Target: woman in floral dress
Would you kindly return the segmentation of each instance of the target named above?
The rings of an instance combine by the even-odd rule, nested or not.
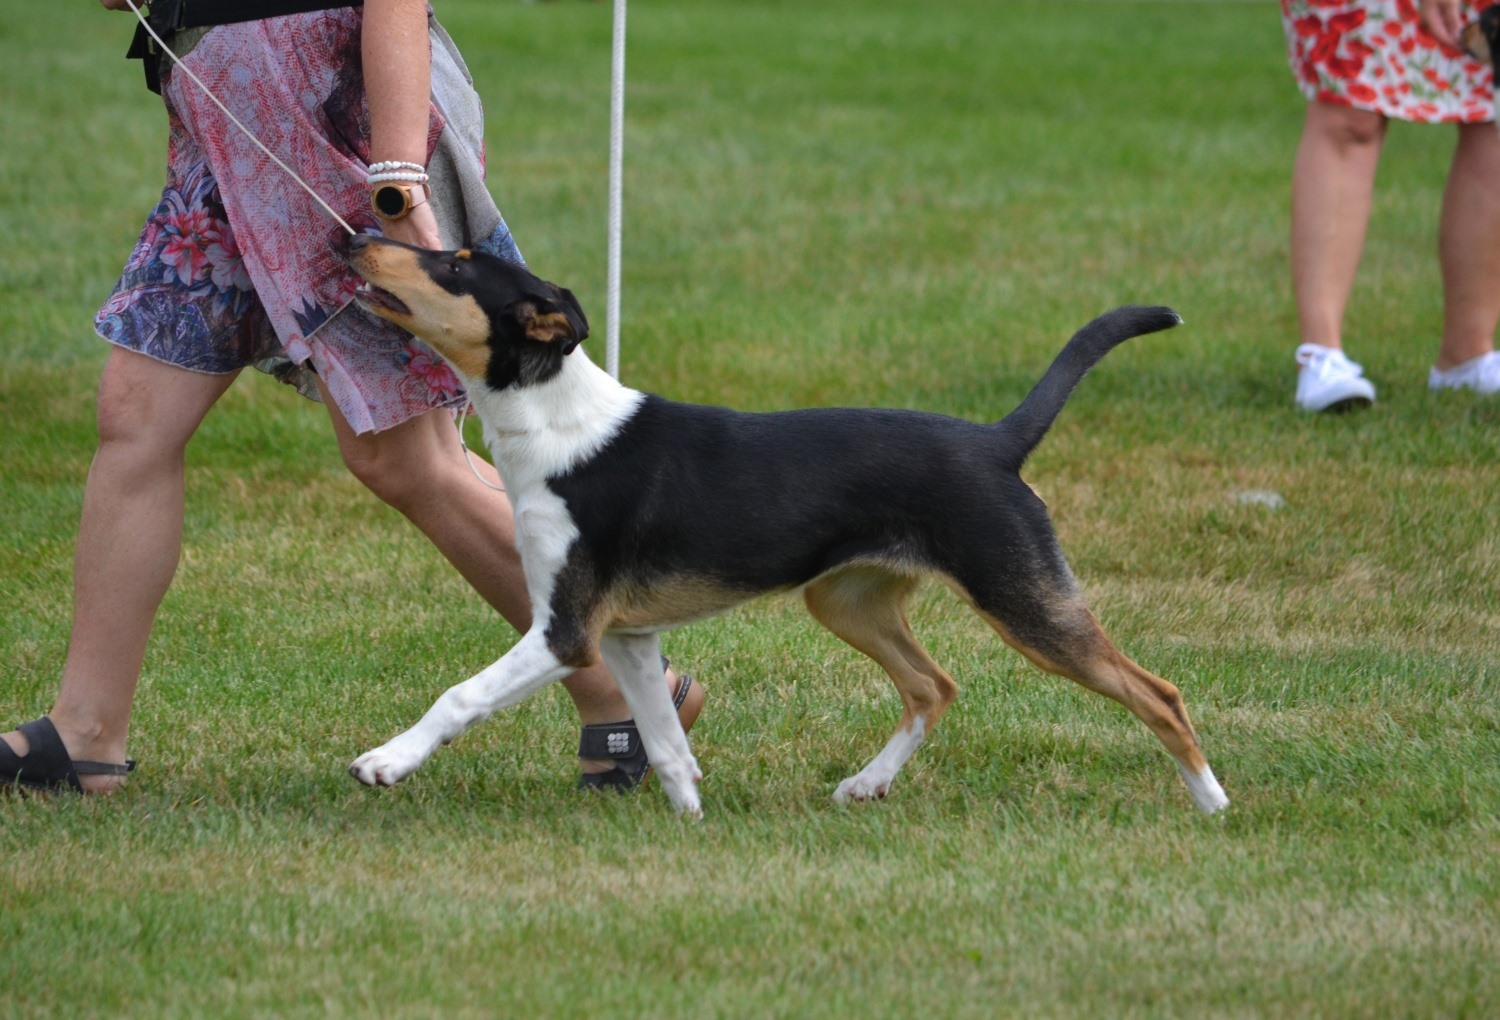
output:
[[[1336,410],[1373,403],[1376,389],[1342,350],[1342,321],[1365,237],[1378,159],[1389,119],[1457,125],[1458,141],[1448,176],[1439,228],[1439,256],[1444,288],[1444,328],[1428,386],[1434,389],[1464,387],[1487,393],[1500,392],[1500,356],[1494,353],[1494,333],[1500,314],[1500,136],[1495,129],[1491,67],[1458,50],[1453,31],[1496,0],[1426,0],[1426,28],[1413,0],[1281,0],[1291,68],[1309,103],[1293,170],[1292,268],[1300,334],[1297,406],[1310,411]]]
[[[98,391],[99,446],[88,476],[76,552],[73,630],[56,703],[48,715],[0,737],[0,782],[105,793],[124,781],[128,724],[151,625],[179,561],[184,515],[184,448],[212,406],[246,366],[264,369],[326,404],[343,459],[355,476],[424,532],[482,596],[523,632],[531,617],[507,499],[478,480],[464,459],[452,414],[465,398],[453,373],[420,342],[350,303],[357,280],[344,262],[344,230],[240,132],[185,74],[165,69],[162,86],[170,123],[167,185],[95,327],[112,346]],[[177,32],[170,42],[204,83],[353,226],[427,248],[478,246],[519,261],[519,254],[483,182],[482,113],[463,61],[422,0],[368,0],[362,5]],[[390,161],[422,166],[430,176],[428,198],[399,219],[377,219],[370,206],[370,165]],[[585,724],[614,722],[630,715],[609,673],[601,666],[576,672],[565,683]],[[702,690],[683,683],[685,721],[696,717]],[[618,771],[606,760],[582,763],[585,773]],[[126,9],[125,0],[100,0],[106,9]]]

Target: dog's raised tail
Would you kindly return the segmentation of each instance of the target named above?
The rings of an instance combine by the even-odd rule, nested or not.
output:
[[[1101,315],[1077,331],[1022,402],[997,424],[1007,435],[1006,450],[1012,461],[1007,467],[1018,469],[1047,433],[1078,383],[1086,373],[1117,345],[1134,337],[1174,327],[1184,321],[1177,312],[1166,306],[1121,306]]]

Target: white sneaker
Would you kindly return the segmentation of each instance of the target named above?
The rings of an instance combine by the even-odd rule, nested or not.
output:
[[[1302,344],[1296,350],[1296,359],[1300,367],[1295,400],[1300,409],[1314,412],[1341,411],[1373,404],[1375,397],[1375,389],[1372,383],[1363,377],[1361,366],[1347,358],[1340,349],[1313,344]]]
[[[1429,373],[1429,388],[1433,390],[1465,388],[1473,390],[1482,395],[1492,395],[1500,393],[1500,352],[1493,351],[1462,363],[1449,370],[1442,371],[1434,367]]]

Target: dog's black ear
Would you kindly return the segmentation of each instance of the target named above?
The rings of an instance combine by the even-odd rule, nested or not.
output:
[[[556,298],[533,294],[508,306],[506,311],[527,339],[545,343],[562,343],[564,355],[571,353],[588,335],[587,321],[578,303],[570,291],[558,288]]]
[[[570,353],[580,343],[589,337],[589,326],[585,315],[580,304],[568,288],[557,288],[559,309],[569,320],[573,334],[573,340],[565,349],[565,354]]]

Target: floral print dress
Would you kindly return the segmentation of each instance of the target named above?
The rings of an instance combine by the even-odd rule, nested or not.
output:
[[[1453,49],[1441,45],[1421,27],[1415,0],[1280,0],[1291,67],[1307,99],[1367,109],[1395,119],[1423,122],[1482,122],[1495,119],[1491,67]],[[1464,7],[1471,17],[1498,0],[1480,0]]]
[[[160,203],[148,219],[118,283],[96,318],[96,330],[107,341],[191,371],[220,374],[255,366],[317,398],[313,373],[323,381],[349,423],[359,432],[385,429],[437,407],[459,405],[467,399],[450,368],[417,339],[351,303],[358,279],[344,262],[346,231],[235,127],[186,75],[173,69],[163,79],[169,126],[167,182]],[[215,27],[198,37],[178,34],[188,66],[277,157],[295,169],[357,231],[379,232],[367,200],[368,118],[360,60],[360,10],[346,8]],[[482,111],[457,51],[433,21],[434,101],[430,115],[429,170],[434,176],[433,201],[447,244],[479,246],[519,262],[521,256],[483,184]]]

